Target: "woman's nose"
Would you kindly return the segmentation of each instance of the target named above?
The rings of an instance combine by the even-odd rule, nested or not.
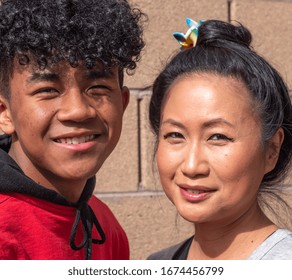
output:
[[[205,176],[209,174],[209,166],[208,162],[207,157],[204,152],[203,149],[197,145],[191,147],[185,151],[183,161],[182,159],[181,168],[181,172],[186,176],[190,178],[193,178],[197,176]]]

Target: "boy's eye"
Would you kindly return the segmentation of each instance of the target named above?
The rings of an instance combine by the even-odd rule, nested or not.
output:
[[[97,85],[93,86],[87,89],[87,93],[93,95],[103,94],[111,90],[112,89],[108,86],[104,85]]]
[[[57,90],[54,88],[45,88],[41,89],[37,91],[36,90],[36,94],[44,94],[51,95],[55,95],[59,93],[58,90]]]

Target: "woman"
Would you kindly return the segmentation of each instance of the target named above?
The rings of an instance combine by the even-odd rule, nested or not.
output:
[[[292,259],[292,232],[279,228],[264,213],[260,205],[261,193],[268,193],[281,187],[275,185],[281,181],[291,165],[292,129],[292,109],[288,91],[282,79],[275,69],[251,49],[251,33],[241,25],[235,26],[221,21],[211,20],[198,23],[188,20],[190,28],[185,36],[176,33],[175,36],[184,47],[168,64],[154,82],[149,114],[151,126],[157,138],[157,164],[162,185],[167,196],[176,207],[181,216],[195,225],[195,235],[179,244],[152,255],[148,259]]]

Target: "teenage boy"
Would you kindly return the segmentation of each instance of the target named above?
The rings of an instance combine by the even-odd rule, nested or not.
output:
[[[129,101],[129,92],[127,87],[123,86],[123,70],[134,70],[143,46],[141,21],[144,15],[140,10],[131,8],[126,0],[1,0],[0,13],[0,129],[6,134],[11,135],[12,141],[8,154],[0,149],[0,259],[129,259],[128,241],[125,233],[107,206],[92,194],[95,186],[95,174],[115,147],[120,137],[123,113]]]

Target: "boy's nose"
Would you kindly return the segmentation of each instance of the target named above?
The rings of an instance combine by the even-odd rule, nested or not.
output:
[[[94,104],[91,104],[89,99],[80,91],[75,89],[73,89],[66,93],[60,98],[62,98],[58,114],[58,117],[59,121],[66,121],[81,122],[96,117],[96,110],[93,105]]]
[[[201,175],[205,176],[208,175],[210,170],[207,158],[200,147],[190,147],[192,148],[186,150],[180,167],[181,171],[186,177],[193,178]]]

